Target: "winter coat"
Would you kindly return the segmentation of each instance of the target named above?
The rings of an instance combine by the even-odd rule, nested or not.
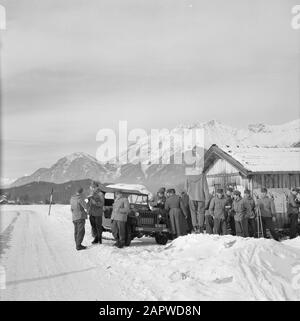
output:
[[[244,197],[245,201],[248,203],[249,207],[247,214],[247,218],[255,218],[255,202],[253,198],[251,197]]]
[[[82,195],[78,194],[72,196],[70,200],[71,209],[72,215],[72,220],[75,221],[81,219],[87,219],[87,215],[86,211],[87,209],[87,205]]]
[[[177,208],[183,211],[183,205],[181,197],[177,195],[172,195],[166,199],[165,206],[165,208],[168,212],[170,209]]]
[[[226,195],[226,204],[225,211],[226,209],[227,216],[232,215],[233,211],[232,212],[233,198],[230,196]]]
[[[208,202],[209,198],[209,192],[207,180],[205,174],[200,174],[202,175],[188,175],[187,177],[186,184],[185,188],[189,197],[190,200]]]
[[[260,198],[257,203],[261,213],[261,216],[266,217],[271,217],[276,215],[275,206],[273,199],[272,199],[267,196],[266,197]]]
[[[225,208],[227,201],[225,197],[220,198],[216,196],[211,200],[210,204],[209,209],[210,216],[211,214],[214,218],[221,219],[225,219]]]
[[[250,211],[250,207],[248,203],[249,202],[246,202],[244,198],[240,198],[239,200],[233,200],[233,204],[232,205],[234,213],[234,217],[235,221],[241,221],[246,218],[247,218],[247,213],[251,212]]]
[[[299,207],[300,205],[296,203],[296,196],[291,193],[290,193],[288,197],[287,212],[289,214],[298,214],[299,212]]]
[[[125,197],[120,197],[114,201],[112,214],[111,216],[111,220],[113,220],[125,222],[127,221],[127,217],[130,210],[130,205],[128,199]]]
[[[88,214],[92,216],[102,216],[103,214],[104,201],[104,197],[102,193],[100,192],[96,192],[91,196],[89,197],[88,206]]]
[[[213,198],[214,198],[213,194],[209,194],[209,198],[207,202],[206,201],[205,212],[205,216],[210,216],[211,214],[209,210],[210,205]]]
[[[184,217],[183,204],[180,196],[176,195],[172,195],[166,199],[165,208],[166,211],[169,211],[170,225],[172,232],[173,235],[178,235],[176,236],[184,235],[186,234],[188,226],[186,221]]]
[[[184,214],[186,217],[190,216],[189,200],[189,196],[185,193],[181,195],[181,200],[182,210]]]

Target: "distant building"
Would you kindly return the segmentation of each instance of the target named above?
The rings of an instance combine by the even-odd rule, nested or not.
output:
[[[6,195],[1,195],[0,198],[0,205],[5,204],[9,203],[8,202],[7,197]]]

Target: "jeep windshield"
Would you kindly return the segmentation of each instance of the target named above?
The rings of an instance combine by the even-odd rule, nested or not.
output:
[[[128,194],[128,200],[130,204],[137,204],[144,205],[148,205],[148,196],[146,195],[132,194]],[[112,192],[109,192],[105,193],[105,199],[114,200],[114,193]]]

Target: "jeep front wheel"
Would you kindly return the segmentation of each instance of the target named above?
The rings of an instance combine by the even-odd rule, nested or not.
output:
[[[168,241],[168,236],[165,234],[157,234],[155,235],[155,239],[157,243],[157,244],[161,245],[165,245]]]

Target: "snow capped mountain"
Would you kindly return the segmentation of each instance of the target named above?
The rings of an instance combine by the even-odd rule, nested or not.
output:
[[[251,125],[248,127],[247,138],[243,143],[249,146],[257,145],[263,147],[288,147],[295,146],[300,143],[300,118],[282,125],[269,125],[261,124]]]
[[[226,125],[214,120],[204,123],[199,122],[193,125],[184,126],[182,125],[178,127],[183,128],[190,128],[188,129],[199,128],[204,129],[204,144],[207,149],[211,144],[216,144],[222,146],[226,145],[233,146],[243,146],[280,147],[289,147],[294,146],[300,142],[300,119],[296,119],[296,120],[280,125],[253,124],[249,125],[247,129],[239,129]]]
[[[92,179],[96,179],[102,181],[106,181],[107,179],[111,179],[111,170],[100,164],[97,159],[85,153],[77,152],[59,159],[52,167],[48,168],[43,168],[39,169],[31,175],[22,177],[16,180],[11,186],[18,186],[26,184],[35,181],[42,181],[56,183],[63,183],[68,181],[79,180],[88,178]]]
[[[151,190],[161,185],[172,186],[181,184],[184,176],[184,165],[168,164],[170,165],[155,164],[151,164],[150,157],[142,159],[145,163],[118,165],[104,164],[100,162],[95,158],[85,153],[79,152],[63,157],[59,160],[50,168],[43,168],[39,169],[31,175],[22,177],[15,181],[11,186],[20,186],[35,181],[43,181],[57,183],[63,183],[67,181],[85,179],[87,178],[99,180],[103,182],[113,182],[136,183],[145,184]],[[251,146],[272,147],[300,147],[300,118],[282,125],[274,125],[258,124],[250,125],[245,129],[239,129],[221,123],[215,120],[207,122],[200,122],[190,125],[179,125],[175,131],[175,135],[181,136],[184,129],[203,129],[204,135],[204,148],[209,148],[212,144],[216,144],[220,146],[233,146],[247,147]],[[160,156],[170,154],[168,146],[160,144],[158,148],[160,149]],[[148,146],[150,140],[147,136],[142,142],[142,146]],[[157,150],[151,150],[151,154],[157,152]],[[137,155],[135,159],[141,160]]]
[[[0,178],[0,187],[3,188],[7,187],[8,186],[14,182],[15,180],[16,179],[7,178],[4,177]]]

